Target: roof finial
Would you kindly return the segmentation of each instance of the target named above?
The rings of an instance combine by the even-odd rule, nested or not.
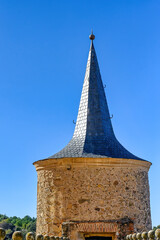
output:
[[[95,39],[95,35],[93,34],[93,30],[91,30],[91,35],[89,35],[90,40],[94,40]]]

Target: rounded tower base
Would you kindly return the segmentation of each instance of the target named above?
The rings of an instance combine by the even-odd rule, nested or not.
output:
[[[73,239],[87,239],[87,236],[92,236],[97,234],[105,236],[109,236],[115,239],[123,238],[122,235],[126,235],[134,231],[146,231],[151,229],[150,200],[148,177],[148,171],[151,165],[151,162],[132,159],[106,158],[63,158],[61,159],[51,159],[41,160],[34,163],[38,175],[37,198],[37,234],[44,234],[62,236],[67,236]]]

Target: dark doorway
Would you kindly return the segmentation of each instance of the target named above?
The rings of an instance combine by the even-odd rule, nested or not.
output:
[[[84,239],[89,240],[112,240],[112,237],[96,236],[90,236],[92,237],[87,237]]]

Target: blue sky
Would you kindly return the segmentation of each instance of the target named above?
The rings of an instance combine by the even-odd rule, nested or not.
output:
[[[153,163],[149,173],[152,217],[153,225],[160,225],[160,210],[159,206],[160,198],[160,113],[159,109],[160,99],[159,91],[160,87],[160,1],[148,0],[106,0],[97,1],[83,0],[79,1],[31,0],[17,1],[7,0],[0,0],[0,7],[0,139],[1,169],[0,180],[1,184],[0,213],[10,216],[16,215],[21,217],[25,215],[36,216],[36,189],[37,177],[35,169],[32,163],[37,160],[45,158],[55,153],[64,147],[73,135],[74,127],[73,120],[76,120],[90,43],[88,36],[92,28],[96,37],[94,42],[99,62],[102,78],[104,83],[110,111],[114,116],[112,120],[115,133],[120,142],[130,151],[136,155]]]

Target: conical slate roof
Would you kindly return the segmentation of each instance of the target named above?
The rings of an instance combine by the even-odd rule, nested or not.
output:
[[[73,136],[71,140],[66,147],[59,152],[49,157],[49,158],[78,158],[76,157],[85,158],[87,157],[92,158],[118,158],[135,159],[142,160],[131,153],[124,148],[118,141],[115,136],[111,122],[111,120],[107,103],[103,85],[100,72],[96,54],[95,49],[93,44],[94,34],[90,35],[91,43],[83,86],[80,103],[75,129]]]

